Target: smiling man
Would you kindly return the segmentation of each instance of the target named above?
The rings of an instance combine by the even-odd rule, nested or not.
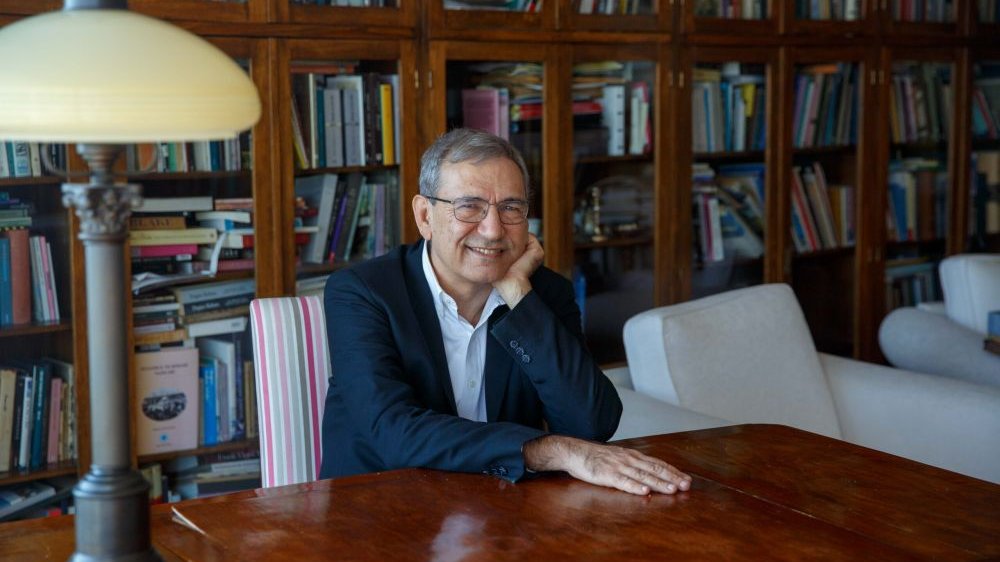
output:
[[[691,479],[662,461],[632,450],[601,444],[615,432],[623,408],[614,387],[594,363],[583,342],[579,313],[569,281],[541,265],[545,251],[527,228],[531,185],[522,157],[507,141],[480,131],[459,128],[439,138],[421,158],[420,193],[412,201],[413,214],[423,241],[331,275],[325,291],[325,310],[333,370],[324,413],[322,478],[410,467],[484,473],[517,482],[528,472],[565,471],[581,480],[638,494],[687,490]]]

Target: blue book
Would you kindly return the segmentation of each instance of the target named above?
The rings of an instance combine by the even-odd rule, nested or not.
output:
[[[32,365],[35,388],[33,404],[33,424],[30,459],[30,469],[35,470],[40,469],[46,461],[48,434],[48,414],[51,374],[48,364],[37,362]]]
[[[988,319],[988,325],[987,329],[989,337],[996,339],[1000,339],[1000,310],[998,310],[989,312]]]
[[[202,421],[203,445],[208,446],[218,444],[217,400],[216,395],[217,389],[215,361],[210,359],[202,359],[199,363],[199,375],[202,385]]]
[[[10,240],[4,237],[0,237],[0,326],[13,324],[13,313],[12,290],[11,267]]]

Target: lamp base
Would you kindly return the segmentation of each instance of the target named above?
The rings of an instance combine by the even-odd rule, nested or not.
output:
[[[149,516],[149,485],[139,472],[131,469],[109,470],[93,465],[90,470],[76,485],[73,492],[76,510],[76,550],[70,558],[70,562],[162,562],[161,558],[151,546]]]

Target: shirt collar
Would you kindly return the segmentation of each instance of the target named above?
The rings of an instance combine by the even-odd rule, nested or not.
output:
[[[422,264],[423,272],[427,281],[438,316],[442,318],[446,310],[450,310],[457,316],[457,303],[451,296],[447,294],[441,286],[430,260],[429,253],[430,241],[424,240],[422,254]],[[486,321],[496,308],[506,304],[496,289],[493,288],[485,304],[484,309],[480,317],[479,325]]]

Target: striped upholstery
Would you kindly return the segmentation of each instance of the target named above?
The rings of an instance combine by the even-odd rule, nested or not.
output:
[[[322,301],[316,296],[257,299],[250,304],[255,367],[263,486],[270,487],[311,481],[317,479],[321,458],[321,422],[329,375],[331,371]]]

